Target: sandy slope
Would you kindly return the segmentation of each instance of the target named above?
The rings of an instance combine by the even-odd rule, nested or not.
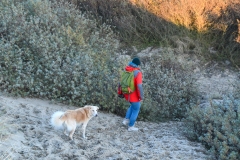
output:
[[[0,159],[45,159],[49,160],[60,159],[77,159],[81,160],[88,159],[110,160],[131,159],[143,160],[147,159],[158,160],[203,160],[208,159],[207,151],[198,143],[190,142],[180,132],[181,123],[173,122],[155,124],[157,123],[139,122],[135,125],[141,129],[137,132],[128,132],[126,128],[121,125],[122,118],[112,114],[100,112],[98,117],[94,117],[87,126],[86,134],[88,138],[87,140],[81,138],[81,131],[79,126],[74,136],[74,141],[69,140],[61,131],[53,130],[49,123],[50,118],[52,113],[59,110],[64,111],[68,109],[73,109],[76,107],[54,104],[44,100],[34,99],[13,98],[1,95],[0,98],[0,104],[1,126],[4,125],[1,129],[0,142]]]

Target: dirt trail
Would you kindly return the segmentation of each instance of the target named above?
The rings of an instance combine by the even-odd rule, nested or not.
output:
[[[22,98],[16,98],[0,95],[0,116],[1,120],[0,125],[0,159],[6,160],[9,159],[25,159],[68,160],[88,160],[92,159],[97,160],[128,160],[144,160],[148,159],[155,160],[204,160],[209,159],[207,152],[201,144],[189,141],[181,133],[181,123],[177,122],[159,123],[137,122],[136,126],[141,130],[137,132],[128,132],[126,128],[121,125],[122,117],[107,113],[100,112],[98,117],[94,117],[88,124],[86,131],[87,140],[81,138],[80,126],[74,134],[74,140],[72,141],[61,132],[63,131],[54,130],[50,125],[50,118],[52,113],[59,110],[64,111],[68,109],[75,109],[76,107],[58,104],[54,104],[48,101],[38,99]]]

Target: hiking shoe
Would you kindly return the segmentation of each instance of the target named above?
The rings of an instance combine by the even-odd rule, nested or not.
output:
[[[127,119],[125,118],[122,122],[123,125],[128,125],[129,123],[129,119]]]
[[[131,127],[130,128],[129,126],[128,131],[138,131],[138,128],[137,128],[133,126]]]

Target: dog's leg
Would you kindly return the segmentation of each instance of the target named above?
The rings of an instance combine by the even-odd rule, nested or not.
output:
[[[65,129],[64,132],[65,135],[68,136],[69,136],[69,133],[67,129]]]
[[[67,137],[68,135],[66,128],[65,130],[64,128],[64,133]]]
[[[76,127],[76,122],[71,122],[68,127],[68,131],[70,131],[69,136],[72,141],[73,139],[73,135],[75,131]]]
[[[63,124],[64,133],[67,137],[69,135],[67,131],[67,126],[64,121]]]
[[[72,141],[73,139],[73,135],[75,131],[75,129],[73,129],[72,131],[71,129],[69,136]]]
[[[84,124],[83,122],[82,129],[82,135],[85,140],[86,138],[85,134],[87,123],[89,122],[85,122]]]

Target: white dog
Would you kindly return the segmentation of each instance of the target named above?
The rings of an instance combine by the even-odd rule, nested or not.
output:
[[[77,126],[78,125],[82,124],[82,134],[83,138],[86,138],[85,133],[86,127],[89,121],[92,117],[97,116],[97,112],[99,108],[100,107],[94,106],[90,106],[88,105],[81,108],[74,110],[69,110],[65,112],[59,111],[56,112],[52,115],[51,120],[51,124],[54,128],[58,129],[63,128],[66,135],[70,137],[71,140],[73,140],[73,135]]]

